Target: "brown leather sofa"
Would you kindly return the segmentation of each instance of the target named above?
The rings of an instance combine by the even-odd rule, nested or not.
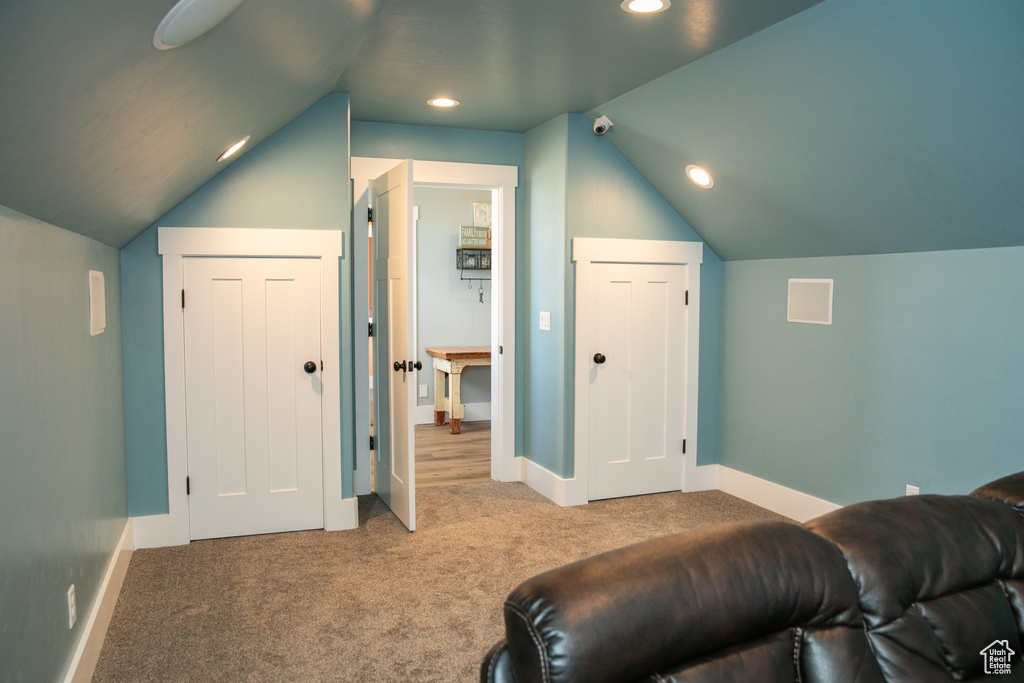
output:
[[[666,537],[600,555],[530,578],[513,591],[504,605],[506,637],[487,653],[480,672],[484,683],[588,683],[650,681],[854,683],[883,682],[1024,681],[1024,472],[984,485],[969,496],[926,495],[854,504],[801,525],[779,522],[737,523]],[[1009,674],[988,676],[984,651],[991,645],[1012,651]]]

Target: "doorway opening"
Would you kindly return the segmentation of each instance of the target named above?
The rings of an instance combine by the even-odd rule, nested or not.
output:
[[[408,277],[412,287],[408,362],[419,366],[409,377],[410,405],[408,426],[415,430],[414,449],[421,451],[418,482],[421,486],[489,480],[520,481],[520,465],[514,457],[514,246],[516,167],[412,161],[410,216],[417,216],[409,235]],[[354,253],[357,316],[364,300],[372,332],[387,334],[387,322],[378,325],[374,318],[388,309],[370,300],[383,261],[374,259],[375,241],[387,238],[381,225],[368,224],[364,240],[360,233],[363,216],[371,203],[370,182],[394,169],[403,160],[352,158],[355,208]],[[389,363],[371,362],[374,342],[356,345],[356,376],[367,376],[367,383],[356,385],[357,431],[355,494],[360,495],[371,492],[370,429],[383,431],[373,435],[375,444],[389,443],[389,430],[371,422],[375,413],[380,417],[380,406],[371,407],[373,383],[386,378],[371,376],[371,368],[390,369]],[[486,243],[465,263],[458,252],[465,227],[486,228],[477,214],[485,205],[492,210],[490,269],[479,267]],[[453,361],[448,365],[434,360],[453,347],[474,347],[483,351],[491,366]],[[436,372],[435,367],[446,367],[447,373]],[[448,396],[447,405],[435,402]],[[358,433],[365,427],[365,442]]]
[[[416,372],[417,404],[413,415],[416,453],[416,483],[421,487],[490,481],[491,388],[490,363],[492,288],[490,261],[491,246],[485,236],[490,232],[491,190],[419,185],[413,191],[414,216],[412,249],[414,344],[424,368]],[[457,377],[434,369],[435,364],[445,366],[444,357],[450,350],[465,347],[487,351],[487,362],[467,365]]]

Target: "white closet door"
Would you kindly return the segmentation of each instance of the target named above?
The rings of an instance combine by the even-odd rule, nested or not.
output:
[[[190,489],[189,512],[192,539],[254,534],[323,527],[322,380],[321,368],[320,259],[248,258],[184,258],[183,263],[187,448]]]
[[[634,495],[680,489],[682,483],[686,341],[686,265],[595,263],[592,268],[591,291],[594,312],[590,331],[589,422],[590,465],[589,494],[590,500]]]

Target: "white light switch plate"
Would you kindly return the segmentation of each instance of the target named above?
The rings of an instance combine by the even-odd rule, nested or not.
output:
[[[428,385],[424,384],[419,385],[419,398],[426,398],[428,395]]]
[[[549,312],[541,311],[539,317],[539,329],[544,330],[551,331],[551,313]]]

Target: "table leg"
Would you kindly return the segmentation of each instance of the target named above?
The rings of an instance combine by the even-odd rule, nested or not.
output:
[[[435,426],[441,426],[445,424],[445,384],[446,372],[436,367],[434,369],[434,390]]]
[[[451,418],[449,424],[449,430],[451,434],[461,434],[461,420],[464,416],[464,407],[461,401],[461,367],[455,368],[454,363],[450,377],[450,388],[449,393]]]

